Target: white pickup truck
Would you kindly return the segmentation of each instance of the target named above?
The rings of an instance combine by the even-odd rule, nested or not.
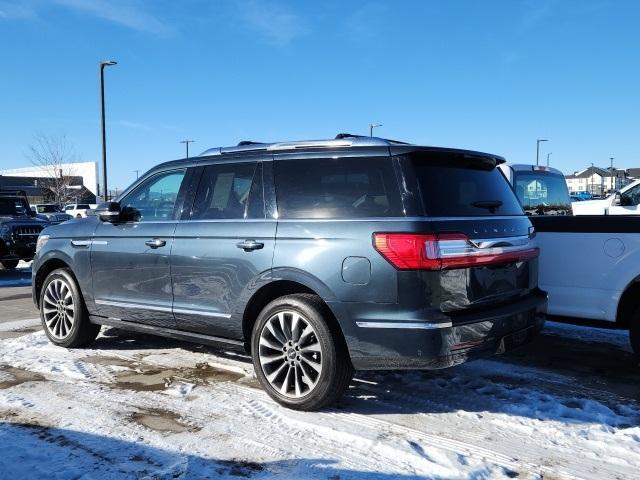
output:
[[[96,208],[98,206],[94,204],[67,204],[64,208],[64,213],[76,218],[83,218],[87,217],[87,212]]]
[[[632,349],[640,357],[640,219],[633,216],[535,216],[529,217],[536,229],[538,244],[540,248],[539,271],[539,287],[548,292],[548,314],[552,316],[579,319],[586,319],[618,328],[629,329]]]
[[[637,180],[620,190],[603,199],[582,201],[573,203],[573,209],[574,215],[640,215],[640,180]]]

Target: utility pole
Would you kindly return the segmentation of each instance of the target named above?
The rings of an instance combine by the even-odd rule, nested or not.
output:
[[[546,166],[549,167],[549,162],[550,164],[549,160],[550,156],[552,153],[553,152],[549,152],[547,155]]]
[[[617,184],[616,186],[617,180],[617,175],[614,174],[614,169],[613,162],[615,157],[610,157],[610,172],[612,176],[613,181],[612,182],[612,187],[611,185],[612,190],[616,190],[617,188]]]
[[[376,123],[370,123],[369,125],[370,137],[374,136],[373,135],[373,129],[379,127],[383,126],[382,124]]]
[[[536,166],[540,165],[539,164],[539,157],[540,143],[542,142],[546,142],[549,140],[545,139],[537,139],[536,142]]]
[[[104,79],[104,68],[107,66],[112,66],[117,64],[117,62],[112,60],[108,60],[106,61],[101,61],[99,65],[100,71],[100,88],[101,110],[101,120],[102,142],[102,157],[103,189],[104,201],[108,201],[107,178],[106,148],[106,134],[105,111]]]
[[[186,157],[184,158],[189,158],[189,144],[196,142],[193,140],[186,139],[179,142],[185,144],[186,148]]]

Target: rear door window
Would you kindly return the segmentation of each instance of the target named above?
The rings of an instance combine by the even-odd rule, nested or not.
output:
[[[191,215],[191,219],[229,219],[264,218],[264,213],[262,195],[261,169],[257,168],[257,162],[218,164],[207,166],[202,175],[195,198]]]
[[[320,158],[281,160],[275,161],[275,182],[279,218],[303,219],[360,218],[403,216],[398,186],[391,157],[355,157],[353,158]]]
[[[427,216],[465,216],[522,215],[523,211],[509,183],[500,171],[490,162],[475,158],[468,158],[457,155],[438,154],[430,155],[428,153],[409,157],[410,167],[413,171],[417,182],[418,195],[422,200],[424,212]]]

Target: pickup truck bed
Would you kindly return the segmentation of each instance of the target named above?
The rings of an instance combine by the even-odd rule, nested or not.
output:
[[[636,216],[617,216],[532,216],[531,220],[536,229],[538,244],[541,251],[539,267],[539,286],[549,294],[548,311],[549,316],[571,317],[606,322],[613,326],[630,330],[632,345],[636,354],[640,354],[640,218]]]

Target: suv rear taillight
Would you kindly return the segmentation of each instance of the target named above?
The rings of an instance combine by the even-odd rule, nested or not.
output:
[[[473,267],[516,262],[539,256],[539,251],[538,247],[522,246],[499,246],[484,248],[479,248],[464,234],[459,233],[439,234],[382,233],[374,233],[373,238],[374,248],[393,265],[399,270],[436,270]]]

